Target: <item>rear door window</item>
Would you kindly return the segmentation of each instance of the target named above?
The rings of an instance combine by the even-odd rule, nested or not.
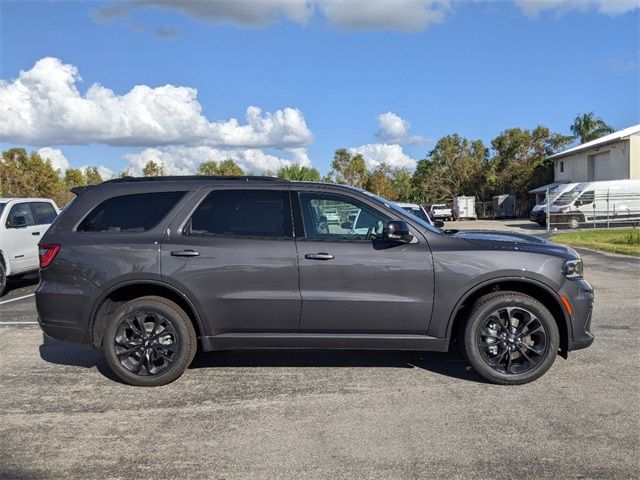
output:
[[[35,220],[37,225],[51,224],[55,219],[57,215],[55,208],[50,203],[46,202],[32,202],[31,205],[33,211],[35,215]]]
[[[210,193],[195,210],[184,230],[184,234],[193,236],[202,235],[222,235],[242,237],[292,237],[291,216],[288,191],[274,190],[217,190]]]
[[[88,232],[119,232],[128,233],[143,232],[154,228],[182,198],[186,192],[182,191],[173,191],[171,192],[154,192],[113,197],[101,203],[91,211],[77,227],[77,231]]]

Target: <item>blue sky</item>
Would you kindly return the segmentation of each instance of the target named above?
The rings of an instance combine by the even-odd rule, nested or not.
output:
[[[160,160],[176,174],[195,169],[199,160],[235,158],[246,168],[256,171],[289,162],[310,162],[325,174],[336,148],[343,147],[363,152],[371,166],[386,161],[393,166],[411,167],[417,159],[423,158],[439,136],[456,133],[488,142],[502,130],[512,127],[534,128],[539,123],[566,134],[576,113],[594,111],[618,129],[640,122],[640,13],[638,0],[607,2],[600,0],[463,1],[403,0],[399,3],[358,1],[334,11],[329,4],[288,0],[270,0],[264,4],[244,2],[240,11],[227,11],[224,4],[178,8],[143,7],[125,2],[1,2],[0,7],[0,109],[10,109],[0,119],[0,148],[19,145],[35,151],[46,147],[57,166],[103,166],[117,173],[128,166],[134,170],[148,159]],[[87,90],[95,83],[103,88],[95,98],[87,98]],[[78,95],[60,89],[72,79]],[[248,107],[256,107],[253,123],[245,118]],[[150,87],[127,96],[136,85]],[[28,119],[33,115],[44,118],[37,123]],[[176,87],[168,92],[159,88],[166,85]],[[139,128],[140,119],[151,126]]]

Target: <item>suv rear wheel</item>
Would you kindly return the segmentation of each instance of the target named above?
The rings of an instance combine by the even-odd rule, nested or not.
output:
[[[554,317],[544,305],[530,296],[517,292],[494,292],[480,298],[473,307],[465,327],[463,345],[467,358],[476,371],[483,377],[493,383],[502,384],[522,384],[530,382],[542,376],[551,366],[555,360],[559,347],[559,332]]]
[[[194,358],[197,348],[196,334],[188,315],[176,304],[164,298],[155,296],[146,296],[127,302],[116,311],[106,329],[103,341],[107,362],[114,373],[127,384],[138,386],[159,386],[172,382],[182,375]]]

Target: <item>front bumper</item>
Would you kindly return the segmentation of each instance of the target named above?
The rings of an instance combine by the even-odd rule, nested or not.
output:
[[[572,310],[570,317],[570,327],[568,343],[568,351],[586,348],[591,345],[595,339],[591,331],[591,326],[594,298],[594,294],[592,286],[584,279],[566,280],[559,294],[564,295],[569,300]]]

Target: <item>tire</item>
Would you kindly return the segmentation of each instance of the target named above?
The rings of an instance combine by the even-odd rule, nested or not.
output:
[[[568,224],[569,228],[574,229],[575,229],[579,228],[580,224],[580,220],[578,217],[574,216],[573,216],[568,219]]]
[[[559,347],[560,335],[554,317],[544,305],[532,297],[518,292],[500,291],[483,296],[474,304],[464,329],[463,349],[466,357],[478,374],[492,383],[507,385],[524,384],[532,381],[543,375],[554,363]],[[507,317],[512,328],[506,333]]]
[[[188,315],[175,303],[162,297],[147,296],[129,301],[116,310],[106,328],[103,341],[106,359],[111,370],[124,382],[130,385],[147,387],[165,385],[175,380],[183,374],[194,358],[197,348],[197,337],[192,323]]]
[[[3,263],[0,260],[0,297],[2,296],[6,287],[7,280],[6,271]]]

